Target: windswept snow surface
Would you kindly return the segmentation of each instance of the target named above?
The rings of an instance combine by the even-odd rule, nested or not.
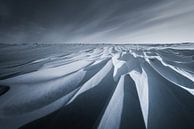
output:
[[[194,129],[194,44],[186,43],[187,44],[143,45],[49,45],[38,44],[26,45],[10,45],[0,44],[0,129],[95,129]]]

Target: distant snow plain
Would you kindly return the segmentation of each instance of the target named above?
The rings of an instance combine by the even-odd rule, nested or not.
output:
[[[133,44],[129,45],[110,45],[96,45],[89,44],[85,45],[48,45],[44,44],[18,45],[12,45],[0,44],[0,129],[99,129],[194,129],[194,44],[186,43],[188,44],[138,45]]]

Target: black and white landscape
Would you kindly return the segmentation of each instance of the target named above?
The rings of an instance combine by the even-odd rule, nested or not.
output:
[[[194,129],[194,14],[194,0],[0,0],[0,129]]]
[[[161,45],[157,44],[147,45],[102,45],[97,44],[77,45],[68,45],[24,44],[13,45],[3,44],[0,45],[0,124],[0,129],[95,129],[194,129],[194,44],[188,43],[183,44],[165,44]]]

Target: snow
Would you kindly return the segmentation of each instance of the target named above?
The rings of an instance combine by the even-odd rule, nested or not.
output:
[[[132,128],[135,124],[148,129],[167,128],[194,128],[194,44],[166,45],[126,45],[110,45],[45,45],[37,44],[35,45],[1,45],[0,54],[0,128],[7,129],[16,129],[21,127],[25,129],[44,127],[48,127],[50,124],[54,127],[61,122],[56,120],[63,120],[63,115],[68,111],[71,119],[67,119],[62,123],[64,128],[74,127],[71,123],[79,125],[81,120],[77,120],[76,116],[78,113],[77,108],[71,109],[74,105],[82,109],[81,115],[88,116],[88,112],[83,110],[92,107],[101,112],[95,112],[89,116],[93,118],[83,118],[87,121],[84,127],[89,128],[107,129]],[[83,105],[79,102],[81,98],[85,100],[87,96],[100,107],[95,107],[90,103]],[[108,91],[101,94],[104,90]],[[94,91],[98,89],[98,93]]]

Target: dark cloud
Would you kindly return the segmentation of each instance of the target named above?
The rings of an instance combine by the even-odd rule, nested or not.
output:
[[[126,37],[138,32],[165,22],[169,21],[175,17],[182,15],[187,15],[187,11],[185,11],[193,3],[192,0],[186,0],[185,4],[179,0],[111,0],[0,0],[0,42],[18,43],[27,42],[90,42],[107,41],[112,42],[117,41],[123,36],[125,36],[125,40],[129,42],[131,38]],[[175,9],[178,7],[183,7],[178,10]],[[180,14],[175,12],[180,11]],[[166,8],[168,12],[165,12]],[[189,11],[193,11],[192,9]]]

